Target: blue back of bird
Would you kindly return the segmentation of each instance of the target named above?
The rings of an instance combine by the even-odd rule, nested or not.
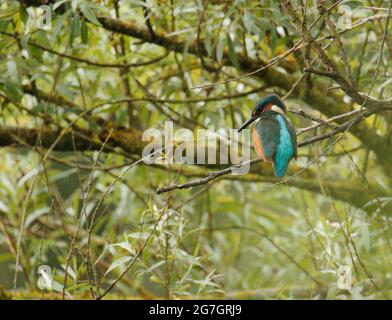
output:
[[[297,156],[297,146],[295,129],[287,118],[283,115],[274,111],[266,111],[256,125],[255,129],[260,139],[264,154],[267,159],[273,162],[275,174],[276,176],[281,177],[285,175],[289,163],[292,158]]]

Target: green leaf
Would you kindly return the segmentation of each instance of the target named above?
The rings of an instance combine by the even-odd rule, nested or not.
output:
[[[255,27],[253,21],[252,16],[250,15],[248,10],[245,10],[242,19],[244,23],[244,25],[247,31],[251,33],[253,32]]]
[[[8,24],[10,24],[10,21],[8,20],[0,20],[0,31],[6,31],[7,29]],[[5,41],[4,39],[3,41]]]
[[[29,44],[28,46],[29,37],[26,35],[20,35],[20,43],[23,49],[29,50]]]
[[[35,41],[39,44],[46,47],[50,48],[52,45],[49,39],[48,38],[48,33],[42,30],[37,30],[35,34],[36,39]]]
[[[70,15],[71,11],[72,10],[69,10],[67,11],[57,19],[57,22],[53,32],[52,38],[53,40],[56,39],[61,30],[62,30],[65,19]]]
[[[276,51],[277,47],[277,39],[278,41],[276,30],[277,29],[273,28],[271,30],[271,39],[270,44],[272,56],[275,56]]]
[[[21,5],[19,11],[20,18],[22,22],[26,25],[27,22],[29,17],[28,13],[25,6]]]
[[[47,207],[43,207],[45,208],[41,208],[34,211],[27,216],[25,223],[25,227],[27,228],[33,222],[41,216],[45,214],[49,213],[50,209]]]
[[[9,81],[4,83],[4,90],[6,93],[7,97],[9,97],[12,101],[19,102],[23,94],[22,90],[17,85]]]
[[[378,90],[377,88],[378,92],[382,92],[380,91],[387,86],[392,83],[392,78],[389,78],[381,84],[378,88]]]
[[[156,263],[146,270],[146,272],[150,272],[162,265],[166,263],[166,261],[164,260],[162,260]]]
[[[8,76],[9,74],[10,79],[13,83],[20,84],[20,81],[18,73],[18,69],[16,64],[14,60],[8,60],[6,64],[7,66]]]
[[[18,188],[22,187],[25,183],[35,177],[41,172],[42,168],[43,167],[35,167],[22,176],[18,181],[17,186]]]
[[[150,233],[148,232],[137,232],[128,234],[127,235],[128,238],[139,239],[147,239],[150,235]]]
[[[150,278],[150,281],[154,283],[161,283],[159,284],[163,283],[159,278],[154,275],[153,274]]]
[[[105,274],[106,275],[111,271],[120,266],[128,262],[133,257],[129,256],[124,256],[114,261],[109,267]]]
[[[219,64],[220,62],[221,64],[223,55],[224,47],[224,41],[220,36],[218,39],[216,50],[216,58]]]
[[[208,56],[211,56],[212,49],[211,38],[211,34],[209,28],[206,28],[205,32],[204,43],[206,49],[208,53]]]
[[[88,28],[87,24],[85,20],[83,20],[81,24],[81,35],[82,43],[84,44],[88,44]]]
[[[30,56],[39,62],[42,63],[43,61],[43,52],[40,48],[33,46],[28,46],[28,49]]]
[[[9,212],[9,208],[4,202],[0,200],[0,212],[8,213]]]
[[[18,12],[18,8],[14,7],[10,6],[12,7],[5,8],[7,9],[2,9],[0,13],[0,20],[7,20],[11,19],[13,15],[17,12]]]
[[[229,58],[232,64],[238,69],[240,68],[240,66],[237,55],[235,51],[234,45],[229,34],[227,34],[227,42],[229,53]]]
[[[81,9],[83,14],[86,18],[88,20],[94,24],[100,26],[102,26],[100,22],[97,19],[95,15],[90,8],[86,3],[84,3],[81,5]]]
[[[78,4],[78,0],[71,0],[71,7],[74,13],[76,11]]]
[[[69,39],[69,43],[71,47],[72,46],[75,38],[76,38],[80,35],[81,27],[80,19],[79,15],[76,14],[73,18],[71,24],[71,31]]]
[[[52,11],[54,11],[64,3],[68,1],[69,0],[60,0],[62,1],[58,1],[53,4]]]
[[[36,114],[40,114],[39,113],[44,111],[45,107],[45,105],[41,103],[39,103],[31,109],[32,112]]]
[[[131,244],[128,242],[122,242],[118,243],[115,243],[110,246],[115,247],[117,246],[122,248],[126,250],[131,253],[134,253],[134,249],[133,251]]]
[[[52,281],[52,290],[58,292],[62,292],[63,290],[63,285],[60,283],[56,281]]]

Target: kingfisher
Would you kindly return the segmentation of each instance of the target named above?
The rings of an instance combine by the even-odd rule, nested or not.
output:
[[[265,162],[272,162],[275,176],[280,177],[284,176],[290,161],[294,156],[297,160],[297,143],[296,132],[294,127],[286,115],[286,106],[277,94],[268,94],[256,103],[250,118],[238,129],[238,133],[248,126],[253,122],[258,121],[254,128],[252,136],[255,149],[259,157]]]

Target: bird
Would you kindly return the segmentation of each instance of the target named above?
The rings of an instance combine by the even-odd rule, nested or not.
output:
[[[276,177],[281,177],[285,176],[289,163],[293,158],[297,159],[297,143],[296,132],[294,127],[286,115],[286,106],[277,94],[269,93],[258,101],[254,107],[250,118],[242,124],[238,130],[240,132],[256,120],[257,122],[252,132],[253,143],[256,151],[261,160],[265,162],[272,162],[274,173]]]

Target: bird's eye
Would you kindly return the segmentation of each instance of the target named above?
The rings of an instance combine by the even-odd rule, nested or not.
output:
[[[260,115],[261,113],[261,108],[259,108],[255,110],[252,112],[252,117],[256,117]]]

